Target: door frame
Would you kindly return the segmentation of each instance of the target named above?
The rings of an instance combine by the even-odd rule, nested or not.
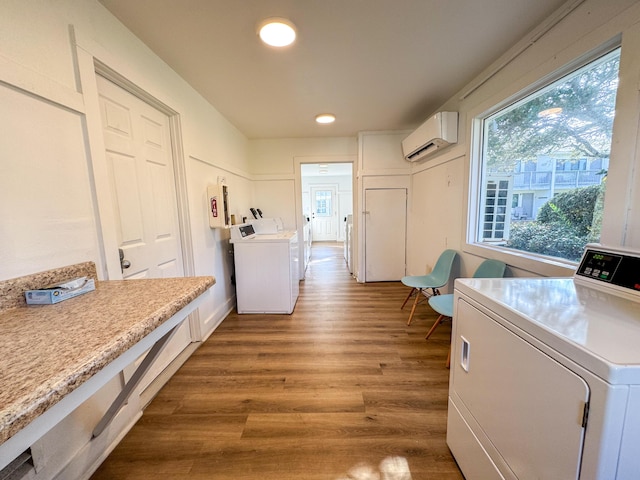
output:
[[[301,164],[307,164],[332,163],[350,163],[352,166],[352,211],[356,212],[356,194],[358,163],[358,159],[357,155],[339,155],[331,156],[320,155],[318,156],[298,156],[293,158],[295,174],[294,179],[296,225],[299,239],[304,239],[302,216],[303,214],[302,193],[302,179]],[[303,281],[305,272],[305,261],[299,261],[299,279]],[[358,228],[358,222],[354,214],[353,232],[355,233]],[[301,249],[305,249],[304,241],[300,240]],[[303,259],[304,250],[300,251],[300,258]],[[354,255],[354,264],[357,264],[357,257]],[[354,249],[357,248],[354,242]]]

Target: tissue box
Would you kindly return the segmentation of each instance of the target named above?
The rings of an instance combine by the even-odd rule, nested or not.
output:
[[[95,280],[84,277],[69,280],[37,290],[29,290],[25,292],[26,303],[32,305],[54,304],[85,293],[95,290]]]

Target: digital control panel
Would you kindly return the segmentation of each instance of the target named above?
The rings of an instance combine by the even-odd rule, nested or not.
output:
[[[627,252],[615,250],[608,250],[603,247],[595,247],[587,246],[575,276],[609,284],[615,286],[633,290],[640,291],[640,254],[633,252]]]
[[[255,230],[252,224],[247,225],[238,226],[240,227],[238,229],[242,238],[244,238],[255,234]]]
[[[237,242],[255,237],[256,233],[253,225],[249,223],[248,224],[232,225],[230,231],[230,239],[231,243]]]

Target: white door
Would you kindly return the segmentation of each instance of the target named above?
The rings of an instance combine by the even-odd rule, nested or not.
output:
[[[169,119],[167,115],[102,77],[97,75],[100,105],[109,178],[112,194],[118,244],[130,266],[122,271],[125,279],[176,277],[184,275],[179,231]],[[140,392],[182,351],[192,342],[189,321],[185,321],[180,326],[153,365],[140,386]],[[125,377],[132,373],[132,369],[126,369]]]
[[[183,276],[173,164],[168,116],[128,92],[102,77],[97,76],[107,161],[115,213],[118,244],[130,266],[123,271],[124,278],[151,278]]]
[[[406,253],[405,255],[406,241],[407,189],[403,188],[391,188],[387,189],[365,189],[365,282],[382,281],[396,281],[401,279],[405,274]]]
[[[312,217],[312,237],[313,241],[336,241],[338,237],[338,204],[335,186],[312,186],[311,191]]]

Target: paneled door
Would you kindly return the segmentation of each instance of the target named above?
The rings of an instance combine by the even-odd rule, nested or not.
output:
[[[402,188],[365,189],[365,213],[364,217],[365,237],[365,282],[384,281],[398,281],[405,275],[406,255],[407,190]]]
[[[123,270],[124,278],[151,278],[183,276],[183,272],[169,122],[168,116],[105,78],[97,76],[107,162],[113,200],[118,243],[126,261],[131,265]]]
[[[177,199],[175,188],[173,156],[168,116],[112,82],[98,75],[97,79],[108,173],[110,182],[117,241],[125,261],[131,265],[122,271],[123,277],[127,279],[176,277],[184,275],[178,222]],[[185,321],[178,328],[139,386],[140,393],[156,378],[171,361],[191,343],[192,335],[189,321]],[[134,371],[129,367],[124,373],[127,378]]]
[[[335,186],[312,186],[310,190],[311,196],[312,213],[313,217],[312,222],[312,241],[337,241],[338,237],[338,200]]]

